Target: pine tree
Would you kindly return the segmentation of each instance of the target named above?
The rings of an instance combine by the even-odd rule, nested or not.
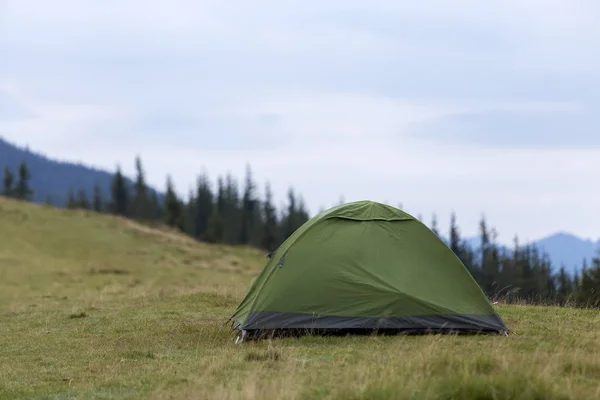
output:
[[[163,217],[163,207],[160,201],[157,193],[153,189],[149,194],[149,209],[150,219],[153,221],[162,221]]]
[[[451,249],[462,262],[477,281],[480,282],[478,274],[478,269],[473,250],[462,241],[456,221],[456,216],[454,212],[451,215],[449,241],[450,241],[449,246]]]
[[[496,297],[503,297],[506,301],[510,301],[512,296],[511,295],[514,290],[515,274],[514,261],[508,249],[504,248],[499,253],[499,265],[500,271],[497,278],[498,284],[498,291],[495,293]]]
[[[67,209],[75,209],[78,207],[78,203],[74,192],[72,188],[69,188],[67,202]]]
[[[275,206],[270,184],[265,184],[264,201],[256,193],[256,187],[249,164],[246,169],[243,193],[239,193],[237,182],[230,173],[224,178],[218,177],[216,188],[212,189],[209,179],[205,173],[199,176],[196,187],[190,192],[189,199],[182,200],[177,196],[171,178],[167,176],[167,189],[165,197],[160,196],[147,185],[139,155],[136,159],[137,178],[132,189],[118,167],[105,199],[99,186],[95,185],[92,199],[88,200],[87,192],[69,190],[67,207],[72,208],[92,208],[97,211],[107,210],[116,214],[149,221],[162,221],[196,238],[215,243],[248,244],[272,251],[310,218],[302,196],[289,187],[285,204],[280,207]],[[573,299],[583,306],[590,305],[600,306],[600,258],[596,257],[591,268],[584,264],[583,271],[575,273],[573,280],[562,266],[555,276],[548,255],[531,246],[520,247],[516,236],[514,251],[506,251],[495,243],[495,231],[489,227],[483,215],[479,224],[481,247],[474,251],[461,237],[454,212],[450,224],[449,246],[465,265],[488,294],[509,294],[513,290],[521,299],[538,300],[556,299],[562,304]],[[4,195],[27,199],[33,194],[29,188],[30,174],[25,163],[20,164],[17,183],[13,172],[6,166],[4,170]],[[430,229],[440,237],[437,216],[433,213]],[[346,202],[341,198],[340,203]]]
[[[146,183],[144,170],[143,170],[141,158],[138,155],[135,160],[136,174],[136,180],[134,190],[134,196],[132,206],[132,216],[136,219],[146,221],[152,218],[149,205],[148,187]]]
[[[491,264],[492,262],[490,255],[491,252],[490,237],[484,215],[482,215],[479,225],[480,231],[480,247],[479,251],[480,261],[478,277],[483,290],[487,293],[490,294],[492,290],[492,283],[495,278],[492,273],[493,268]]]
[[[297,216],[296,199],[294,191],[291,187],[288,190],[288,203],[287,212],[284,217],[282,226],[283,228],[283,234],[282,241],[284,241],[293,234],[293,232],[297,229],[296,216]]]
[[[496,296],[501,289],[498,285],[498,281],[500,276],[500,271],[501,259],[499,250],[496,244],[496,240],[497,234],[494,228],[490,232],[490,240],[488,258],[486,263],[484,272],[486,276],[488,288],[488,294]]]
[[[5,166],[4,172],[3,185],[3,195],[6,197],[13,197],[14,195],[14,185],[15,181],[13,172],[11,170],[8,166]]]
[[[561,305],[563,305],[566,303],[573,292],[573,284],[570,279],[565,270],[564,265],[561,265],[557,279],[558,283],[558,300]]]
[[[14,190],[15,197],[21,200],[30,200],[33,193],[29,185],[29,182],[31,178],[30,172],[24,160],[19,166],[18,175],[18,181]]]
[[[296,218],[296,226],[295,230],[297,229],[306,222],[310,219],[310,217],[303,198],[302,196],[298,196],[298,204]]]
[[[224,183],[222,177],[219,176],[217,180],[217,200],[216,202],[217,210],[220,216],[222,216],[225,212],[226,204]]]
[[[165,223],[169,226],[179,229],[183,231],[185,227],[184,226],[184,222],[183,205],[175,192],[173,184],[170,175],[167,178],[167,186],[165,202],[165,209],[164,213],[165,217]]]
[[[90,203],[88,199],[86,191],[83,189],[79,189],[77,197],[77,207],[81,209],[90,209]]]
[[[600,307],[600,250],[597,256],[593,258],[591,267],[587,268],[587,262],[582,270],[581,281],[578,296],[578,301],[582,306],[589,307]]]
[[[534,302],[536,282],[535,278],[536,270],[535,271],[536,263],[537,251],[529,245],[521,247],[518,257],[517,270],[518,275],[517,284],[519,288],[519,298]]]
[[[94,185],[93,201],[93,205],[92,207],[94,211],[99,212],[103,212],[104,210],[104,201],[101,188],[98,184]]]
[[[434,233],[438,236],[439,236],[439,230],[438,226],[437,215],[434,213],[432,217],[431,227],[431,231]]]
[[[124,176],[121,171],[120,167],[118,167],[113,180],[111,187],[111,209],[112,213],[122,216],[129,216],[130,204],[130,196],[128,187],[127,182]]]
[[[461,241],[459,232],[458,228],[456,224],[456,216],[454,212],[451,214],[450,231],[450,247],[453,252],[458,256],[460,256],[461,248]]]
[[[508,300],[512,301],[515,297],[514,295],[519,289],[518,283],[519,279],[519,269],[518,271],[519,263],[520,251],[521,251],[518,237],[516,234],[513,239],[513,250],[511,256],[507,255],[507,260],[504,264],[501,274],[502,278],[502,284],[503,288],[510,288],[507,291],[509,296]]]
[[[280,228],[281,235],[280,238],[280,242],[284,241],[288,238],[303,224],[310,218],[305,207],[304,200],[294,192],[293,188],[288,188],[288,202],[286,211],[282,213]]]
[[[273,204],[273,197],[269,182],[267,183],[265,189],[265,200],[263,204],[263,212],[264,220],[261,244],[262,248],[270,252],[276,249],[277,243],[277,221],[276,210]]]
[[[573,288],[574,292],[577,291],[580,283],[580,276],[578,271],[576,270],[573,275],[572,284],[573,282]]]
[[[241,211],[237,179],[228,173],[225,178],[224,197],[224,210],[219,212],[220,216],[223,218],[224,224],[225,239],[226,243],[235,245],[239,243],[241,224]]]
[[[485,269],[485,265],[487,261],[488,257],[489,250],[490,244],[490,237],[487,226],[484,214],[483,216],[482,214],[479,226],[480,230],[480,239],[481,269]]]
[[[551,261],[547,253],[543,253],[541,264],[541,270],[540,283],[542,283],[542,287],[540,293],[542,299],[556,299],[558,292],[557,285],[555,281],[555,277],[552,272],[552,266]]]
[[[251,240],[251,235],[254,229],[257,218],[255,210],[257,199],[255,199],[255,194],[256,186],[253,180],[250,166],[246,166],[246,176],[244,193],[241,208],[241,223],[239,241],[240,244],[248,244]]]
[[[220,214],[217,206],[216,205],[212,207],[212,211],[208,221],[207,228],[204,238],[207,242],[212,243],[221,243],[225,240],[224,221]]]
[[[183,225],[183,231],[189,236],[194,237],[195,230],[196,200],[194,190],[190,188],[188,191],[188,198],[187,202],[181,202],[183,211],[182,213]]]
[[[573,289],[571,298],[576,306],[579,303],[581,286],[581,280],[580,275],[578,270],[575,270],[573,275],[572,284]]]
[[[197,192],[195,198],[195,212],[194,217],[195,221],[194,226],[195,229],[194,236],[199,239],[204,239],[208,226],[209,220],[213,212],[213,201],[214,203],[213,195],[210,183],[205,173],[199,176],[197,183]]]

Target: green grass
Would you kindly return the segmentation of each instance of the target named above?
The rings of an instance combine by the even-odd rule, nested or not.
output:
[[[122,219],[0,200],[0,399],[31,398],[37,399],[90,398],[349,399],[600,399],[600,312],[548,307],[502,306],[498,310],[514,333],[510,337],[494,336],[353,337],[337,338],[308,337],[235,345],[230,333],[219,328],[244,295],[251,281],[266,261],[264,254],[253,249],[203,245],[165,229],[153,230]]]

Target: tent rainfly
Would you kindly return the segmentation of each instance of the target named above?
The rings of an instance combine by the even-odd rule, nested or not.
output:
[[[312,218],[299,228],[274,252],[229,321],[233,329],[241,333],[237,341],[290,334],[320,334],[381,333],[407,334],[432,333],[465,333],[508,334],[508,329],[466,267],[448,246],[424,224],[412,216],[391,206],[369,201],[359,201],[334,207]]]

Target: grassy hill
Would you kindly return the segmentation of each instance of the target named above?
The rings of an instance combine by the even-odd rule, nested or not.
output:
[[[111,398],[328,399],[600,399],[600,317],[597,311],[503,305],[498,309],[514,334],[508,337],[456,337],[452,336],[313,338],[291,339],[235,345],[229,333],[218,328],[241,300],[254,276],[266,262],[264,254],[252,249],[205,245],[164,229],[151,229],[126,220],[0,199],[0,398]]]
[[[32,174],[31,186],[34,192],[34,202],[43,203],[50,197],[53,204],[59,206],[66,206],[69,189],[73,189],[76,193],[80,189],[85,191],[89,199],[93,198],[94,186],[98,185],[107,201],[109,197],[114,171],[107,171],[82,164],[56,160],[37,151],[15,145],[3,139],[0,134],[0,171],[6,166],[16,172],[21,162],[25,160]],[[592,259],[600,249],[600,240],[596,241],[582,238],[566,232],[559,232],[530,243],[541,251],[548,254],[556,273],[563,264],[570,275],[580,272],[584,258],[589,265]],[[481,246],[480,237],[465,237],[466,244],[476,251]],[[155,188],[151,188],[161,200],[164,194]],[[128,184],[133,185],[131,178],[127,178]],[[512,252],[512,245],[505,250]]]

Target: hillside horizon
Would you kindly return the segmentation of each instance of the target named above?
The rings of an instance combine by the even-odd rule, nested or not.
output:
[[[512,332],[518,335],[456,339],[455,335],[380,337],[357,335],[269,340],[265,343],[235,344],[235,335],[223,326],[239,305],[264,266],[265,253],[252,248],[200,243],[174,230],[150,227],[122,218],[90,212],[66,211],[27,202],[0,199],[0,238],[0,264],[3,274],[0,283],[0,312],[3,380],[0,387],[3,398],[20,399],[57,397],[94,398],[201,398],[212,392],[215,397],[259,399],[268,398],[352,398],[352,392],[361,393],[359,398],[392,398],[408,387],[414,393],[437,393],[452,388],[457,398],[473,398],[473,382],[502,377],[487,394],[479,382],[475,393],[484,398],[521,391],[539,398],[550,398],[560,390],[573,395],[564,398],[589,398],[597,391],[594,376],[598,344],[598,311],[594,310],[503,303],[492,305]],[[348,390],[348,382],[371,379],[375,382],[372,390],[360,383]],[[295,379],[278,386],[273,384],[274,373]],[[404,354],[412,360],[409,366],[395,354]],[[533,380],[537,392],[527,391],[525,385]],[[329,374],[333,360],[338,367]],[[440,399],[433,395],[420,397]]]
[[[53,204],[59,207],[65,207],[67,203],[67,196],[69,189],[75,190],[84,189],[90,197],[93,192],[94,185],[98,184],[104,194],[108,194],[114,172],[88,165],[81,161],[77,162],[65,160],[58,160],[42,152],[38,149],[33,150],[26,146],[19,146],[8,141],[0,135],[0,163],[16,171],[20,162],[25,161],[32,173],[31,186],[34,191],[33,202],[42,203],[51,199]],[[563,266],[571,274],[581,269],[584,259],[589,264],[600,248],[600,239],[585,238],[572,232],[561,230],[556,232],[552,232],[538,239],[523,241],[523,245],[532,245],[548,254],[555,270]],[[479,236],[467,236],[462,239],[471,247],[476,249],[480,243]],[[162,195],[165,191],[152,186],[151,189]],[[125,175],[129,185],[133,184],[133,178]],[[506,249],[512,249],[513,245],[499,244]],[[440,235],[446,237],[445,232]]]

